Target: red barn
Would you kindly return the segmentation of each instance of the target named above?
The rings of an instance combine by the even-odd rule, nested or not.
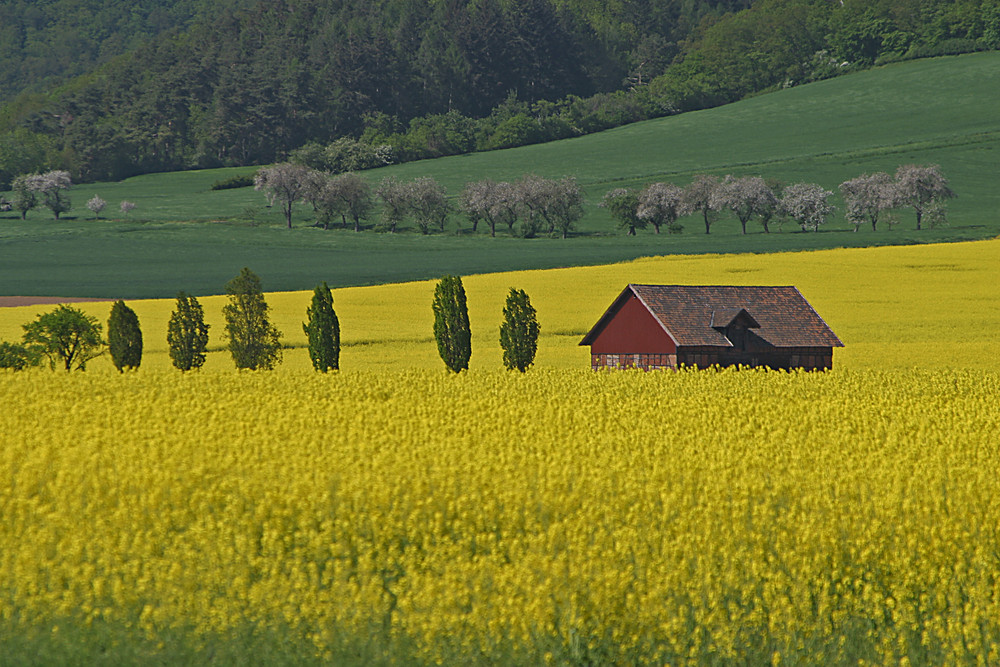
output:
[[[795,287],[638,285],[629,284],[579,344],[591,346],[592,369],[631,367],[650,369],[684,366],[765,366],[777,369],[803,368],[813,370],[832,368],[832,350],[844,345]]]

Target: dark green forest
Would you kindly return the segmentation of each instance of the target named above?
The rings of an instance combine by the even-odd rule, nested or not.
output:
[[[1000,48],[1000,0],[561,0],[318,0],[56,1],[0,0],[0,101],[0,189],[19,173],[56,168],[69,170],[76,181],[115,180],[145,172],[269,163],[296,154],[333,169],[352,167],[327,158],[350,138],[349,147],[387,145],[389,160],[398,161],[519,145],[575,136],[639,120],[727,103],[760,92],[799,84],[895,60]]]

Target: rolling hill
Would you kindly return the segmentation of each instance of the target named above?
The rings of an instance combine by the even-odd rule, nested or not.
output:
[[[547,177],[575,176],[587,194],[588,211],[575,238],[526,240],[472,235],[468,229],[425,237],[407,230],[394,236],[310,228],[311,212],[300,206],[294,230],[282,230],[276,213],[263,208],[264,197],[250,189],[210,191],[212,182],[252,168],[195,171],[141,176],[118,183],[88,184],[73,191],[77,209],[58,223],[35,210],[24,223],[11,214],[0,214],[0,293],[79,296],[161,297],[182,289],[199,294],[219,293],[227,280],[246,264],[264,277],[266,290],[304,289],[322,280],[338,287],[433,277],[446,273],[469,273],[601,263],[669,253],[753,252],[978,239],[1000,234],[1000,192],[995,188],[996,168],[1000,161],[1000,52],[904,62],[764,95],[714,109],[634,124],[594,135],[540,145],[409,163],[365,173],[366,178],[433,176],[456,194],[466,182],[482,178],[515,179],[529,171]],[[940,163],[959,197],[950,204],[950,226],[917,232],[905,211],[896,229],[853,233],[839,213],[820,234],[800,233],[787,224],[780,233],[739,235],[737,223],[723,218],[706,237],[691,218],[683,234],[628,238],[614,233],[607,213],[595,205],[609,188],[665,180],[686,184],[695,173],[758,174],[787,181],[812,181],[832,190],[843,180],[865,172],[893,169],[903,163]],[[139,204],[130,221],[92,220],[82,205],[95,192],[115,206],[124,198]]]

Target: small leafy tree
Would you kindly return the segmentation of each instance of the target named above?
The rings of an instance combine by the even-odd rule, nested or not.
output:
[[[729,209],[737,217],[741,224],[742,232],[745,236],[747,221],[756,216],[769,219],[777,207],[778,201],[772,189],[762,177],[757,176],[735,177],[728,175],[717,186],[711,195],[711,207],[717,210]]]
[[[513,227],[517,220],[519,203],[517,188],[509,182],[496,182],[486,179],[481,181],[468,183],[459,198],[459,205],[472,224],[473,232],[477,231],[479,222],[484,220],[490,229],[490,235],[495,237],[497,223],[506,224],[513,235]]]
[[[447,198],[447,190],[432,177],[418,177],[407,187],[409,204],[409,209],[412,213],[415,221],[422,234],[428,234],[432,226],[437,226],[440,231],[444,230],[446,221],[451,210],[451,205]]]
[[[94,213],[95,219],[99,219],[101,213],[108,203],[98,195],[96,195],[88,201],[86,205],[89,210]]]
[[[383,228],[391,233],[395,233],[399,224],[406,218],[410,211],[408,186],[397,179],[392,177],[386,177],[378,185],[375,192],[383,204],[382,208]]]
[[[60,170],[55,170],[32,177],[32,186],[41,197],[42,204],[53,212],[55,219],[59,219],[61,213],[71,210],[71,201],[67,191],[72,185],[70,174],[66,171]]]
[[[715,193],[719,185],[719,179],[714,176],[701,174],[696,176],[692,182],[684,190],[682,201],[682,210],[684,215],[701,212],[705,226],[705,233],[710,235],[710,228],[717,216],[718,209],[718,200]]]
[[[281,360],[280,332],[268,319],[269,307],[264,298],[259,277],[245,266],[239,275],[226,284],[226,292],[231,302],[222,309],[226,322],[226,336],[229,341],[229,349],[237,369],[261,370],[272,370]]]
[[[118,300],[113,304],[108,323],[108,345],[113,364],[121,372],[126,368],[134,370],[140,366],[143,347],[143,340],[138,318],[135,312],[122,301]]]
[[[307,337],[310,358],[315,369],[321,372],[339,369],[340,339],[340,331],[339,322],[333,306],[332,292],[324,281],[315,287],[311,305],[306,311],[307,322],[303,324],[303,330]]]
[[[95,317],[87,315],[82,311],[71,306],[59,305],[55,310],[38,316],[36,320],[23,325],[24,333],[23,340],[26,347],[33,353],[47,357],[53,369],[60,365],[67,371],[74,369],[84,370],[87,362],[103,353],[102,328]]]
[[[865,221],[870,223],[873,231],[877,231],[877,223],[882,212],[896,207],[901,204],[899,189],[890,175],[883,171],[870,174],[865,174],[841,183],[839,188],[845,203],[845,217],[854,227],[855,232]]]
[[[14,209],[20,212],[22,220],[26,219],[26,213],[38,205],[37,193],[32,185],[32,176],[26,175],[22,175],[15,178],[12,183],[13,197],[12,205]]]
[[[0,369],[10,369],[18,371],[38,364],[38,355],[34,354],[25,345],[3,341],[5,342],[0,342]]]
[[[506,369],[524,372],[532,365],[536,354],[539,329],[535,309],[531,304],[528,296],[524,291],[510,288],[503,311],[503,321],[500,328],[500,343],[503,353],[503,362]]]
[[[948,187],[948,180],[944,176],[939,165],[910,165],[901,165],[895,173],[895,182],[902,205],[913,208],[916,215],[916,229],[921,230],[924,213],[931,209],[934,213],[933,220],[939,225],[945,218],[944,200],[955,197],[955,193]]]
[[[136,208],[136,204],[130,201],[124,200],[120,204],[120,210],[122,214],[126,217]]]
[[[434,315],[434,333],[439,353],[449,370],[456,372],[467,369],[471,355],[471,330],[469,321],[465,291],[460,277],[448,275],[442,278],[437,285],[432,306]]]
[[[605,194],[600,205],[608,210],[614,220],[618,228],[626,230],[627,236],[635,236],[637,229],[645,228],[647,224],[647,218],[640,217],[638,213],[639,207],[639,193],[633,189],[627,188],[615,188]]]
[[[665,226],[669,230],[676,229],[676,222],[682,213],[682,206],[683,190],[677,186],[670,183],[651,183],[638,194],[638,203],[637,214],[639,218],[646,221],[654,227],[655,233],[659,234],[661,226]]]
[[[255,190],[264,192],[270,204],[279,203],[288,228],[292,228],[292,212],[294,204],[304,197],[310,182],[310,169],[302,165],[289,163],[284,163],[269,167],[261,168],[254,176],[254,186]]]
[[[788,186],[784,191],[781,200],[781,208],[784,213],[799,223],[803,231],[811,230],[818,231],[819,227],[824,224],[835,209],[827,200],[834,194],[817,184],[805,183],[797,183]]]
[[[338,198],[340,202],[338,210],[341,214],[343,225],[346,226],[348,217],[354,222],[354,231],[358,233],[361,229],[361,219],[367,219],[373,206],[373,200],[370,185],[366,179],[354,173],[344,173],[333,178],[329,187],[332,188],[332,196]]]
[[[176,298],[176,309],[172,312],[168,325],[167,339],[170,357],[174,366],[183,372],[199,368],[205,363],[209,325],[205,323],[203,309],[196,298],[181,291]]]

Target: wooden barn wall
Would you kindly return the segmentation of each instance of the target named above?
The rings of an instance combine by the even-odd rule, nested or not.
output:
[[[616,355],[641,353],[646,354],[671,355],[676,351],[673,342],[653,316],[635,296],[631,295],[593,342],[591,346],[592,354]]]

